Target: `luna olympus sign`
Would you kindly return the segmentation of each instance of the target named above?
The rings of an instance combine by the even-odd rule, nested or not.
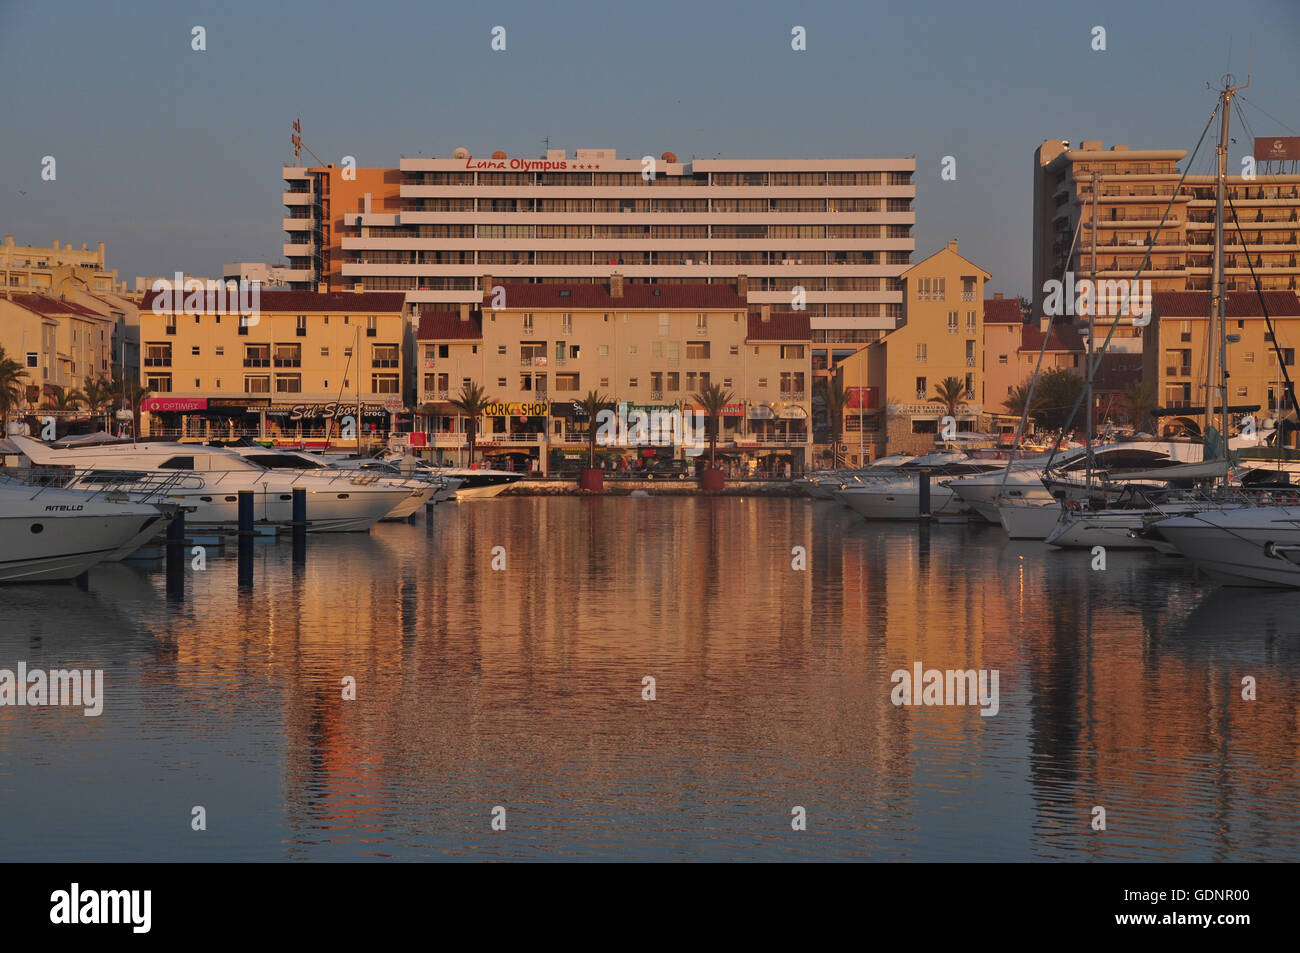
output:
[[[470,156],[465,159],[465,169],[470,170],[502,170],[534,172],[589,170],[599,170],[599,163],[571,163],[566,160],[533,160],[520,158],[500,159],[478,159]]]

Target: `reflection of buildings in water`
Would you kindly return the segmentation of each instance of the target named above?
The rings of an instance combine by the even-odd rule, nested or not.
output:
[[[1259,818],[1252,806],[1274,800],[1294,778],[1278,751],[1296,751],[1298,736],[1292,691],[1265,705],[1240,698],[1240,666],[1232,661],[1242,626],[1276,627],[1276,616],[1265,610],[1241,613],[1251,602],[1188,609],[1196,595],[1188,580],[1175,578],[1184,563],[1146,558],[1149,577],[1126,588],[1100,574],[1050,573],[1044,600],[1049,607],[1046,625],[1024,626],[1033,646],[1030,666],[1032,718],[1030,771],[1036,793],[1036,831],[1043,840],[1042,854],[1060,856],[1083,845],[1095,857],[1118,857],[1147,835],[1147,849],[1179,854],[1183,824],[1216,832],[1214,860],[1245,847],[1228,818]],[[1089,828],[1094,805],[1107,807],[1109,829],[1120,835],[1099,839]],[[1274,662],[1257,657],[1257,672],[1274,668]],[[1294,673],[1281,677],[1294,686]],[[1171,574],[1163,588],[1160,573]],[[1207,814],[1219,819],[1206,826]],[[1275,831],[1266,836],[1295,836]]]

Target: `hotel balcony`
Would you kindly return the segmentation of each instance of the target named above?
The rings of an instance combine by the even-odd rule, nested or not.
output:
[[[283,229],[288,232],[293,232],[312,231],[314,223],[312,217],[305,217],[299,218],[295,217],[293,218],[283,218],[282,223]]]
[[[304,243],[285,243],[282,247],[282,252],[284,256],[289,258],[300,257],[309,257],[315,254],[316,247],[315,243],[311,242]]]
[[[316,197],[314,193],[309,191],[305,192],[290,191],[283,193],[282,197],[284,206],[310,206],[314,204]]]

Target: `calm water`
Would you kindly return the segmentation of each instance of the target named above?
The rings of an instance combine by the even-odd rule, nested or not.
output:
[[[313,537],[299,566],[288,543],[257,546],[252,588],[240,588],[233,547],[184,575],[184,595],[169,591],[163,569],[115,565],[94,569],[87,592],[70,585],[0,588],[0,666],[104,668],[105,713],[89,719],[78,709],[0,708],[0,859],[27,860],[448,858],[1274,860],[1300,859],[1299,593],[1219,589],[1196,580],[1183,560],[1111,551],[1106,572],[1089,570],[1090,555],[1009,542],[996,527],[869,525],[838,505],[801,500],[552,498],[479,501],[439,506],[430,521],[379,526],[368,536]],[[894,707],[889,674],[920,660],[926,667],[1000,670],[1000,713],[982,718],[974,707]],[[791,831],[791,806],[807,808],[808,831]],[[791,570],[791,547],[807,547],[808,571]],[[1093,805],[1107,808],[1107,831],[1090,830]],[[1240,680],[1257,678],[1258,701],[1240,699]],[[192,806],[206,808],[207,831],[190,830]],[[357,701],[341,699],[343,677],[357,679]],[[506,831],[490,829],[495,805],[506,808]],[[656,679],[656,701],[641,699],[645,675]],[[493,571],[493,547],[505,547],[506,570]]]

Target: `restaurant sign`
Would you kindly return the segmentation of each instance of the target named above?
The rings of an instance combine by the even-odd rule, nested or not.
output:
[[[544,402],[494,402],[487,405],[484,411],[485,416],[492,417],[535,417],[546,416],[548,412],[548,404]]]

